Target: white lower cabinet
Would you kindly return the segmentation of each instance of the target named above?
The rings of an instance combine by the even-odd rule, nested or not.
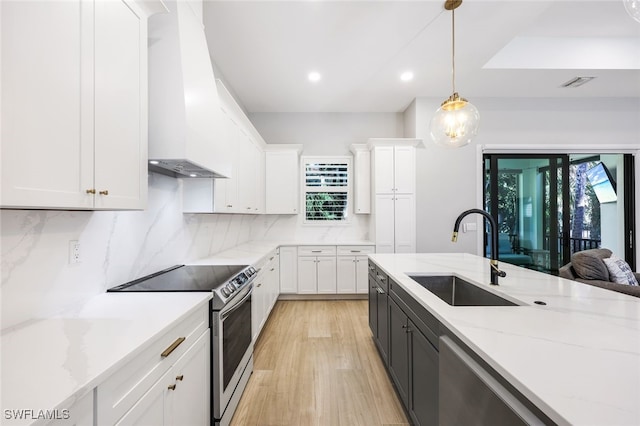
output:
[[[137,425],[142,426],[167,426],[171,425],[180,426],[195,426],[207,424],[210,419],[209,412],[210,401],[209,394],[209,379],[210,333],[208,329],[182,356],[171,369],[162,376],[143,397],[139,399],[133,407],[115,424],[119,426]]]
[[[336,246],[298,246],[298,294],[336,294]]]
[[[279,264],[279,248],[270,253],[267,257],[261,264],[256,265],[259,272],[254,280],[252,298],[252,337],[254,341],[258,338],[277,300],[280,291],[279,284],[280,267]]]
[[[316,257],[303,256],[298,258],[298,294],[336,294],[336,256]]]
[[[59,410],[56,412],[57,418],[47,423],[47,426],[93,426],[93,411],[94,406],[93,401],[93,391],[87,394],[74,403],[71,407],[67,409]]]
[[[342,294],[368,294],[368,254],[375,252],[374,246],[339,246],[337,254],[337,293]]]
[[[283,246],[279,248],[280,285],[279,293],[288,294],[294,294],[298,292],[297,261],[297,246]]]
[[[110,425],[163,426],[167,425],[194,426],[208,424],[210,420],[210,351],[209,308],[208,304],[176,324],[104,381],[96,389],[96,421],[98,425]]]

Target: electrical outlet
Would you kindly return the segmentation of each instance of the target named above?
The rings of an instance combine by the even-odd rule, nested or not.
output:
[[[71,240],[70,242],[69,240],[69,264],[76,264],[81,263],[81,257],[80,246],[79,241],[75,240]]]

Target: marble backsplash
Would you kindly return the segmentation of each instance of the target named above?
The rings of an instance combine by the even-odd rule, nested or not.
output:
[[[43,210],[0,210],[1,281],[0,294],[1,302],[0,331],[5,332],[35,319],[50,316],[78,305],[111,287],[168,267],[206,257],[251,240],[265,240],[324,242],[359,240],[366,239],[368,234],[368,216],[354,217],[348,225],[325,226],[303,225],[299,215],[182,214],[182,181],[157,174],[150,174],[148,204],[146,211],[65,211]],[[72,239],[80,242],[81,263],[69,265],[69,243]]]

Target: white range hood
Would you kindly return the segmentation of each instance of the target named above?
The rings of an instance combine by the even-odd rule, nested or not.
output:
[[[149,83],[149,170],[177,177],[195,177],[202,178],[229,177],[231,170],[231,161],[225,145],[227,140],[222,119],[216,84],[203,26],[187,1],[164,1],[170,12],[149,17],[149,53],[148,57]]]

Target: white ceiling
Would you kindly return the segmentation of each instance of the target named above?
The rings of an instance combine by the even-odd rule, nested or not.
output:
[[[415,97],[434,97],[443,100],[451,94],[451,12],[443,10],[444,1],[279,1],[205,0],[204,19],[210,53],[219,70],[248,112],[402,112]],[[456,90],[470,100],[479,97],[640,97],[640,24],[626,13],[622,0],[587,1],[466,0],[455,12],[456,40]],[[596,76],[594,80],[580,88],[559,88],[561,84],[577,76]],[[322,73],[322,80],[315,84],[307,81],[307,74],[314,70]],[[410,82],[401,82],[398,75],[407,70],[412,70],[416,77]]]

